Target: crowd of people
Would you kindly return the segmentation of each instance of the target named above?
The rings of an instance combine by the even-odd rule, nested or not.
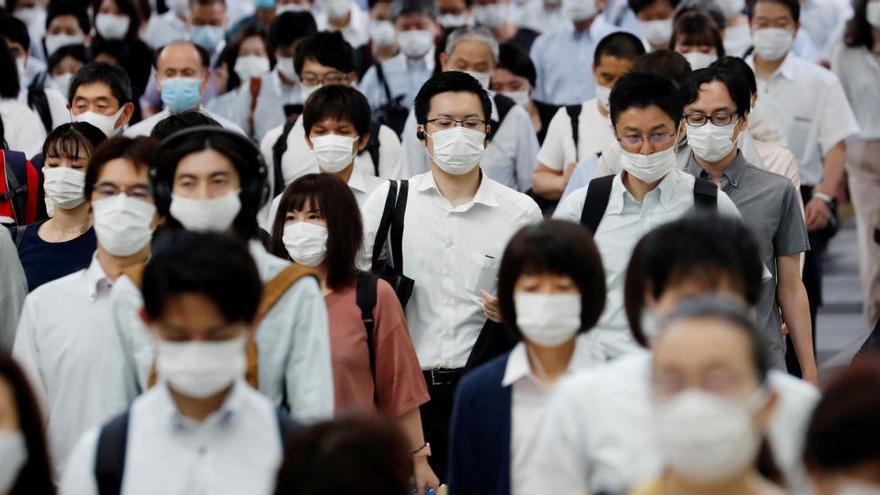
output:
[[[419,494],[845,495],[880,493],[880,394],[880,268],[880,0],[510,0],[0,0],[0,243],[0,494]],[[817,327],[826,247],[839,228],[838,203],[851,204],[856,223],[867,342],[851,365],[820,381],[815,339],[838,328]]]

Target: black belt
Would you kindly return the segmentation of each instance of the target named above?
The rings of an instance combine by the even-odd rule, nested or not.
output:
[[[423,370],[424,377],[427,385],[430,387],[455,386],[458,382],[463,374],[465,368],[453,369],[447,369],[437,368],[439,369]]]

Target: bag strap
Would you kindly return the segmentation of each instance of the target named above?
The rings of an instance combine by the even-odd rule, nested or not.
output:
[[[375,64],[376,70],[376,74],[379,81],[383,88],[387,103],[393,103],[393,97],[385,76],[383,67],[381,62]]]
[[[717,211],[717,197],[718,189],[714,183],[708,180],[697,177],[695,179],[693,194],[694,196],[694,204],[697,209],[709,211]]]
[[[102,427],[97,441],[94,471],[98,495],[119,495],[121,491],[126,458],[128,429],[129,429],[130,410],[113,419]]]
[[[614,175],[610,175],[601,177],[591,180],[588,186],[587,193],[581,214],[580,224],[589,229],[592,234],[596,233],[600,222],[605,213],[610,197]]]
[[[288,266],[263,286],[263,291],[258,311],[258,321],[262,319],[278,302],[287,291],[291,287],[302,278],[311,276],[319,280],[317,271],[311,268],[295,263]]]
[[[8,198],[12,205],[16,223],[21,224],[27,224],[26,212],[28,191],[27,170],[27,160],[25,154],[21,152],[8,150],[4,150],[4,161],[5,173],[7,181],[7,192]]]
[[[490,131],[487,136],[487,140],[491,141],[504,121],[507,115],[516,104],[512,99],[502,94],[496,93],[493,99],[494,100],[498,115],[498,121],[490,120],[491,126]]]
[[[373,163],[374,173],[376,177],[380,176],[379,170],[380,150],[380,143],[379,138],[381,126],[379,123],[371,120],[370,126],[369,139],[366,149]]]
[[[391,231],[391,249],[395,270],[398,274],[403,274],[402,239],[403,235],[405,212],[407,203],[408,191],[408,180],[400,180],[400,189],[394,209],[394,216],[392,220]]]
[[[282,165],[282,158],[288,148],[288,137],[297,120],[292,121],[288,120],[284,125],[282,133],[274,144],[272,150],[274,178],[273,191],[273,197],[277,196],[282,193],[284,189],[284,185]]]
[[[381,254],[390,230],[394,208],[396,202],[398,185],[396,181],[390,179],[389,184],[389,189],[379,227],[377,231],[373,248],[371,271],[378,272],[381,270],[380,261]]]
[[[374,384],[376,380],[375,347],[374,336],[375,323],[374,318],[374,311],[377,301],[377,291],[378,277],[368,272],[359,272],[356,284],[356,302],[361,312],[361,318],[365,326],[369,356],[370,369]],[[374,385],[374,403],[376,395]]]
[[[15,245],[17,250],[20,250],[23,239],[29,225],[20,225],[16,227],[15,238]]]
[[[36,79],[27,89],[27,101],[28,107],[36,111],[46,130],[49,133],[52,129],[52,119],[47,96],[46,97],[45,89],[37,85]]]
[[[289,417],[282,409],[277,408],[275,409],[276,415],[276,419],[283,450],[293,436],[301,429],[301,425]]]
[[[570,120],[572,132],[572,137],[574,144],[576,160],[580,158],[577,156],[579,140],[579,117],[583,106],[579,104],[577,105],[571,105],[565,106],[565,110]]]

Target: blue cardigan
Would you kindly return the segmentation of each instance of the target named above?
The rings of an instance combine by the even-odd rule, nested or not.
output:
[[[451,495],[509,495],[511,476],[510,442],[511,432],[512,387],[501,387],[510,353],[506,353],[466,374],[457,387],[450,428],[450,441],[447,479]]]

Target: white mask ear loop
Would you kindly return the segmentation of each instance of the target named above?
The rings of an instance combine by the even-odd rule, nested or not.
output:
[[[539,356],[534,352],[528,344],[524,344],[528,355],[534,363],[535,373],[540,381],[544,384],[549,385],[550,381],[548,376]]]

